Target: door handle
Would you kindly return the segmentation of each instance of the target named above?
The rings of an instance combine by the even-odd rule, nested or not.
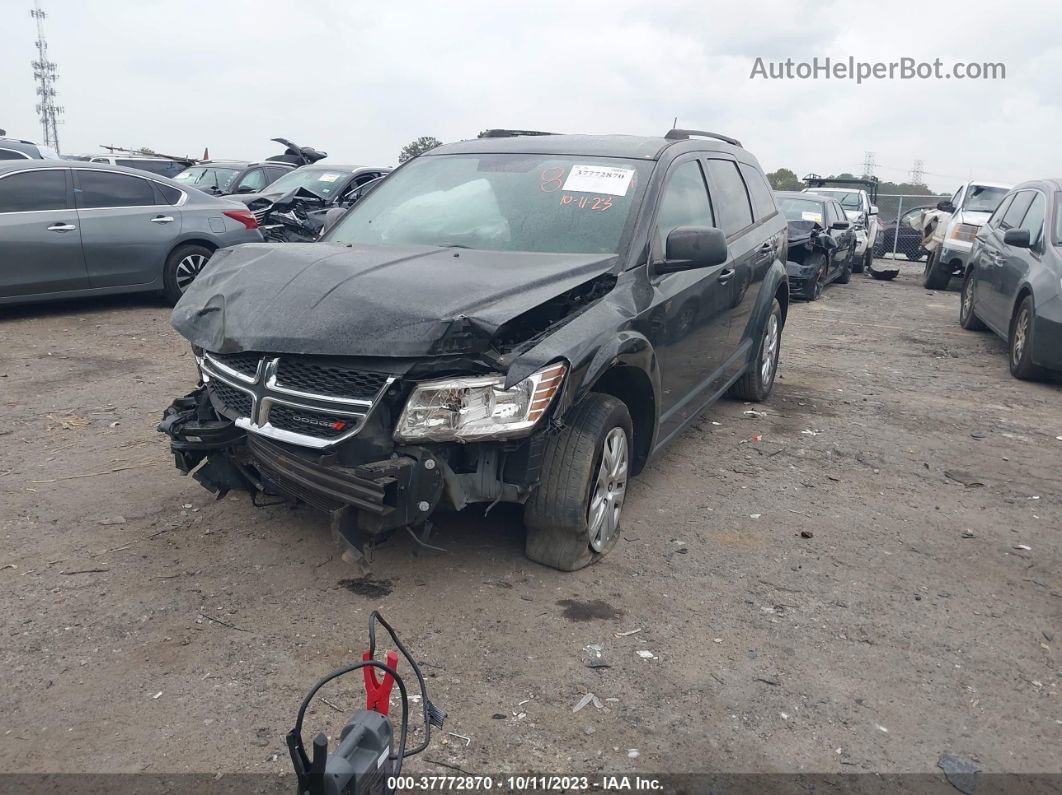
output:
[[[154,223],[168,223],[173,222],[174,218],[170,216],[157,216],[149,220]]]
[[[735,273],[735,270],[731,268],[727,268],[720,273],[718,277],[718,282],[724,283],[732,278]]]
[[[75,225],[66,223],[57,223],[47,228],[48,231],[59,232],[64,232],[73,231],[77,228]]]
[[[764,242],[760,247],[760,251],[765,252],[769,252],[774,250],[774,245],[770,242]]]

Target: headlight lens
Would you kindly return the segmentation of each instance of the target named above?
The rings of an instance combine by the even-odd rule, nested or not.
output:
[[[531,429],[548,409],[559,390],[567,370],[567,364],[557,363],[538,371],[509,389],[504,389],[504,376],[494,376],[445,379],[423,382],[413,390],[398,421],[394,437],[400,441],[470,441],[510,437]]]
[[[956,240],[972,242],[976,237],[979,227],[980,226],[962,223],[953,226],[949,233],[949,237]]]

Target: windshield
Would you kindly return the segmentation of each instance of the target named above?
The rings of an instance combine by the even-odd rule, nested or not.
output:
[[[778,206],[788,221],[812,221],[821,225],[823,221],[822,203],[813,200],[788,197],[776,197]]]
[[[351,175],[345,171],[315,168],[299,168],[285,174],[268,186],[269,193],[286,193],[297,188],[305,188],[321,198],[331,198],[346,182],[346,178]]]
[[[326,236],[327,242],[351,245],[423,245],[509,251],[616,254],[654,163],[616,158],[519,154],[430,155],[415,159],[391,175],[363,199]]]
[[[227,189],[240,170],[235,168],[221,168],[213,166],[198,166],[186,169],[173,178],[178,182],[205,190],[215,187],[221,190]]]
[[[964,202],[962,209],[969,211],[991,213],[995,211],[1010,189],[1004,188],[971,185]]]
[[[855,211],[860,212],[863,210],[862,195],[860,191],[842,191],[818,189],[816,192],[828,193],[830,197],[838,201],[846,211]]]

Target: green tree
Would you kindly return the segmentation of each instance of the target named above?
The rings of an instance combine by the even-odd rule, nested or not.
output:
[[[398,158],[399,163],[403,163],[428,151],[441,145],[443,143],[432,136],[422,136],[403,147]]]
[[[798,191],[804,189],[804,184],[796,175],[793,171],[785,168],[781,168],[766,175],[769,182],[772,188],[777,191]]]

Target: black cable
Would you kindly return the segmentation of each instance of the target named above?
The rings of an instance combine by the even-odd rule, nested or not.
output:
[[[404,754],[401,748],[399,752],[400,758],[415,755],[425,750],[430,743],[431,721],[429,710],[430,705],[428,700],[424,678],[420,669],[413,657],[402,643],[393,629],[383,617],[375,609],[370,615],[369,627],[370,657],[374,657],[376,645],[375,638],[375,625],[377,621],[384,626],[398,649],[408,661],[418,681],[421,693],[424,717],[424,727],[425,735],[424,740],[418,747]]]
[[[302,728],[306,710],[316,693],[327,683],[345,674],[367,667],[377,668],[392,675],[400,690],[402,711],[398,752],[391,757],[397,760],[393,775],[397,777],[401,771],[403,758],[424,749],[423,748],[406,755],[405,748],[408,731],[408,697],[404,681],[396,671],[385,664],[375,660],[368,660],[338,669],[326,675],[313,686],[302,702],[298,711],[296,723],[293,732],[297,736],[300,752],[305,758],[305,748],[302,738]],[[421,684],[423,694],[423,680],[420,676],[419,669],[415,669]],[[372,635],[372,626],[370,622],[370,638]],[[398,643],[392,632],[392,638]],[[422,696],[426,701],[426,696]]]

